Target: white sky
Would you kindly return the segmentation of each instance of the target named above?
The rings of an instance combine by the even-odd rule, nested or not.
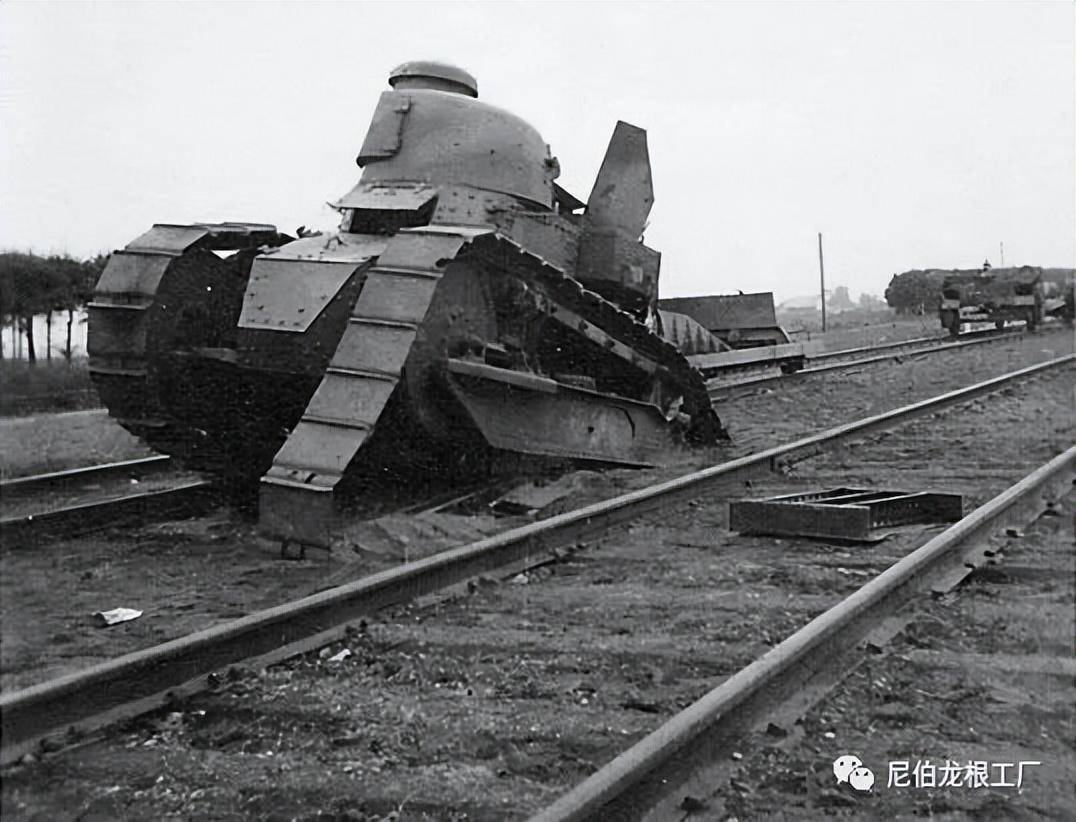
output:
[[[55,4],[2,2],[0,6],[0,247],[88,254],[122,246],[154,222],[225,219],[272,222],[289,232],[299,225],[334,227],[336,217],[323,204],[347,191],[359,177],[354,158],[390,68],[411,59],[441,59],[463,66],[478,78],[481,99],[508,108],[536,125],[561,161],[561,184],[585,200],[617,118],[647,128],[657,193],[646,243],[663,252],[662,295],[774,289],[780,299],[812,292],[817,286],[816,231],[825,233],[827,285],[881,294],[892,273],[918,267],[974,267],[987,257],[996,265],[1002,240],[1008,264],[1076,266],[1074,8],[1072,2],[836,4],[558,3]]]

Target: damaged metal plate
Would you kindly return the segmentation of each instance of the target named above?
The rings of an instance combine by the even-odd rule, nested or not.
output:
[[[426,185],[408,186],[396,184],[392,185],[375,185],[360,183],[332,206],[338,209],[362,209],[386,211],[418,211],[438,196],[438,188]]]
[[[341,290],[361,263],[355,262],[318,262],[259,258],[255,262],[246,291],[238,327],[295,332],[305,332],[334,296]]]
[[[288,244],[275,251],[255,258],[245,293],[238,327],[304,333],[360,267],[372,261],[387,245],[388,239],[341,234],[305,238]]]
[[[155,224],[152,228],[128,244],[125,248],[131,251],[148,251],[161,252],[177,256],[210,233],[206,227],[199,225],[181,225]]]

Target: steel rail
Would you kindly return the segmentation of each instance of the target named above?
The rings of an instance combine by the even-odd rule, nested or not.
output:
[[[1013,382],[1074,362],[1076,355],[1067,355],[938,396],[824,431],[801,439],[502,533],[180,638],[89,667],[85,670],[0,696],[0,764],[7,764],[44,742],[72,739],[116,720],[153,710],[179,697],[210,687],[217,672],[237,664],[266,665],[324,645],[342,635],[347,624],[366,614],[425,595],[511,563],[544,561],[551,551],[573,545],[648,512],[691,500],[722,486],[740,490],[745,479],[772,470],[777,464],[818,455],[836,442],[889,428],[914,417],[997,390]]]
[[[725,398],[726,393],[777,383],[784,385],[820,374],[888,361],[904,356],[917,356],[937,353],[1022,337],[1024,332],[1006,332],[969,340],[958,341],[901,352],[896,352],[810,367],[789,373],[769,374],[752,378],[721,383],[713,382],[707,386],[711,398]],[[835,355],[843,352],[831,352]]]
[[[1025,521],[1043,508],[1043,498],[1060,493],[1058,486],[1071,485],[1076,453],[1073,446],[918,548],[696,701],[533,817],[531,822],[600,819],[671,819],[686,785],[696,789],[707,784],[699,775],[712,761],[729,759],[733,739],[749,730],[781,701],[794,697],[811,679],[840,664],[867,637],[913,597],[942,583],[953,583],[953,575],[966,576],[985,553],[983,545],[1002,526]]]
[[[77,503],[48,510],[0,519],[0,551],[7,551],[36,544],[41,538],[83,534],[131,521],[197,509],[209,500],[213,485],[208,479],[187,480],[171,487],[126,494],[122,496]]]
[[[853,366],[887,361],[905,356],[914,356],[938,353],[1011,339],[1023,337],[1023,332],[1013,332],[995,334],[979,338],[944,343],[937,345],[903,351],[897,351],[880,355],[827,364],[807,369],[796,373],[805,373],[816,374]]]
[[[1016,330],[1000,331],[992,329],[989,330],[968,332],[957,337],[946,334],[941,334],[934,336],[927,336],[905,340],[840,350],[819,352],[807,357],[808,361],[817,361],[870,355],[902,348],[918,346],[920,347],[929,346],[942,342],[968,342],[999,337],[1019,336],[1024,333],[1023,329]]]
[[[142,474],[159,472],[170,467],[171,463],[170,457],[162,454],[125,461],[78,467],[55,472],[13,478],[0,481],[0,497],[15,492],[21,494],[34,492],[43,489],[67,485],[87,479],[96,479],[134,473]]]

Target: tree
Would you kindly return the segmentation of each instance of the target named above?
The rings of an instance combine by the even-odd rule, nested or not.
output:
[[[35,255],[15,252],[0,254],[0,278],[3,282],[0,310],[5,320],[11,321],[26,334],[28,360],[32,363],[36,361],[36,348],[33,330],[33,317],[44,310],[48,303],[48,294],[55,288],[54,269],[46,265],[43,259]]]
[[[859,296],[859,304],[860,308],[868,312],[877,312],[885,309],[885,303],[875,295],[863,292]]]
[[[64,292],[59,309],[67,309],[66,338],[64,358],[70,363],[72,356],[72,331],[75,309],[91,300],[95,286],[108,260],[108,254],[99,254],[86,261],[65,260]]]
[[[105,255],[99,255],[91,260],[81,261],[65,255],[55,255],[45,258],[33,253],[11,252],[0,253],[0,324],[11,323],[26,334],[28,359],[32,363],[36,361],[37,354],[34,336],[33,317],[43,314],[50,318],[46,323],[48,343],[51,349],[51,311],[68,309],[68,336],[65,355],[70,362],[71,356],[71,330],[75,309],[86,302],[107,259]]]
[[[913,313],[923,314],[928,310],[933,311],[938,307],[942,285],[946,272],[934,270],[912,270],[893,276],[885,293],[886,303],[900,314]]]

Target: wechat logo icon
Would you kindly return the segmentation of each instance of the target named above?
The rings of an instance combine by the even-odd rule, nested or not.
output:
[[[855,790],[863,792],[870,791],[874,783],[875,779],[873,772],[867,767],[862,762],[858,757],[851,755],[842,755],[833,761],[833,772],[838,784],[848,783]]]

